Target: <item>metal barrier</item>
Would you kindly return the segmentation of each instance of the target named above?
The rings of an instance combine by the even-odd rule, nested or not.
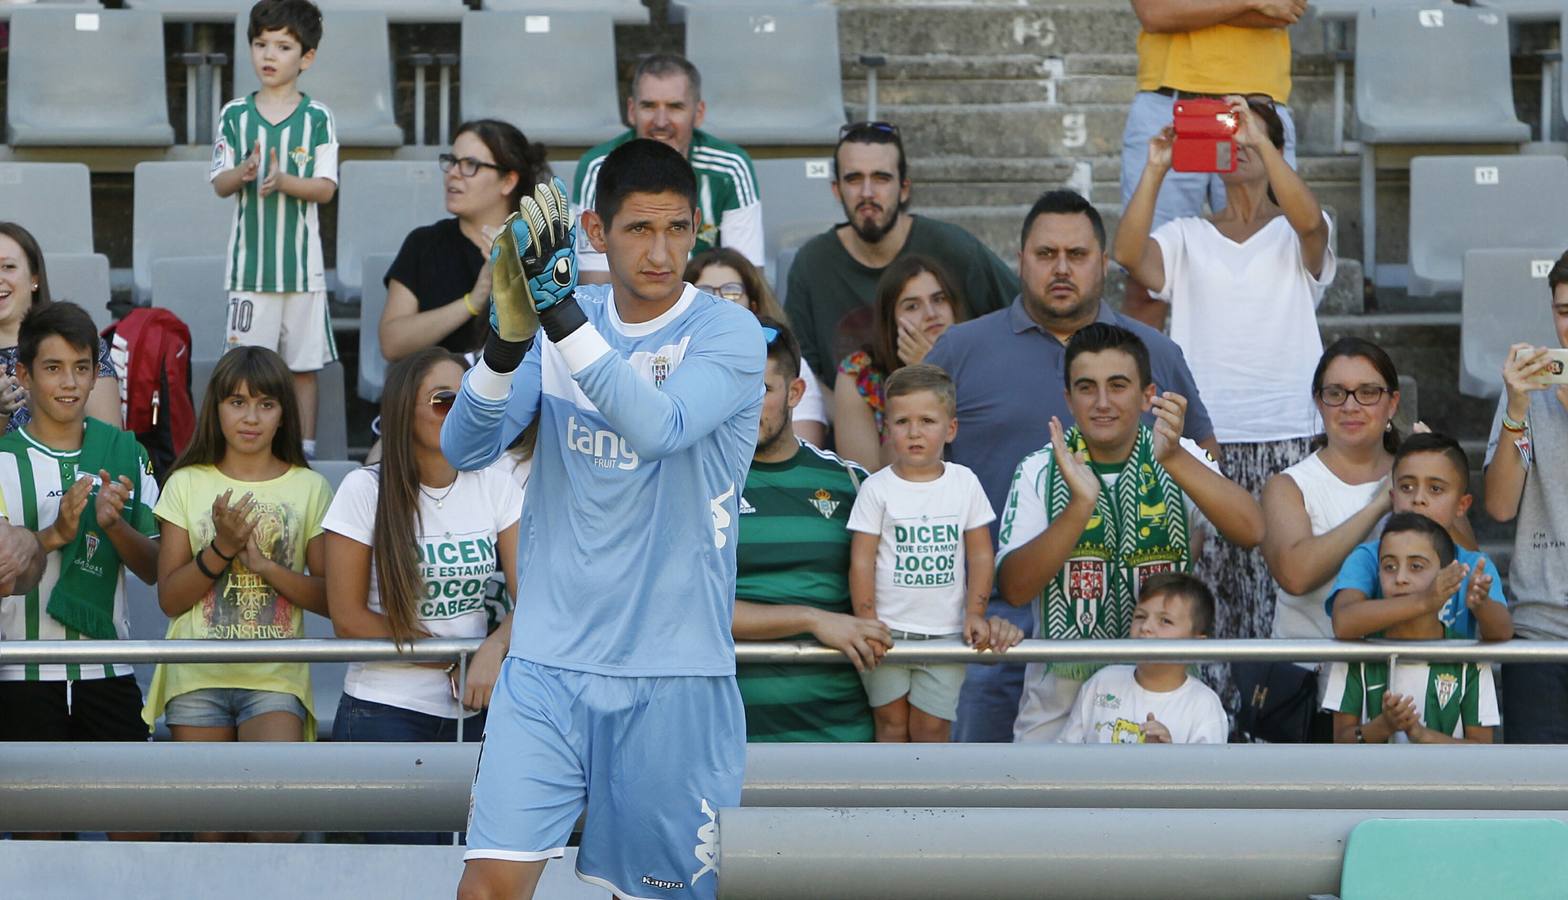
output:
[[[1485,662],[1489,663],[1568,662],[1568,641],[1515,640],[1491,643],[1453,640],[1422,642],[1265,639],[1259,640],[1195,640],[1027,640],[1004,653],[974,650],[957,641],[908,642],[891,647],[885,659],[892,662],[961,663],[1093,662],[1380,661],[1401,658],[1440,662]],[[294,640],[28,641],[0,641],[0,665],[78,663],[183,663],[398,661],[406,662],[465,659],[479,649],[481,640],[417,640],[411,648],[400,649],[390,640],[300,639]],[[843,664],[848,660],[837,650],[812,642],[741,642],[736,645],[737,663],[800,664]]]

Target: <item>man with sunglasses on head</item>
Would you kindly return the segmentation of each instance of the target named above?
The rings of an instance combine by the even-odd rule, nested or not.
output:
[[[610,151],[637,137],[665,143],[686,157],[698,179],[702,220],[692,254],[721,246],[737,250],[760,269],[765,265],[762,208],[752,161],[741,147],[719,139],[699,128],[705,118],[705,105],[701,97],[701,75],[695,66],[679,54],[657,53],[641,59],[632,75],[626,113],[631,129],[587,151],[579,160],[572,187],[573,213],[580,218],[583,211],[594,209],[598,173]],[[589,245],[584,228],[579,236],[578,254],[582,284],[603,284],[611,281],[606,257]]]
[[[717,894],[717,810],[738,805],[745,757],[745,718],[735,679],[733,618],[741,493],[756,441],[764,391],[765,339],[755,315],[684,282],[680,275],[702,224],[697,180],[685,158],[661,142],[638,139],[614,149],[599,170],[594,208],[580,217],[591,242],[610,265],[610,286],[577,286],[576,225],[559,180],[536,188],[504,226],[493,250],[492,327],[480,362],[469,372],[442,430],[442,451],[459,469],[485,468],[529,425],[538,427],[532,474],[520,521],[517,623],[494,690],[473,796],[460,898],[530,898],[547,859],[562,857],[580,813],[587,812],[577,856],[578,876],[620,896],[709,900]]]
[[[1018,277],[976,237],[959,226],[907,212],[912,189],[898,127],[886,122],[859,122],[842,127],[834,154],[832,192],[842,205],[846,221],[807,241],[799,250],[789,274],[786,293],[788,314],[806,360],[815,373],[833,373],[844,357],[870,343],[875,330],[874,301],[880,275],[894,260],[911,253],[936,259],[958,282],[958,288],[971,314],[978,315],[1006,307],[1019,290]]]

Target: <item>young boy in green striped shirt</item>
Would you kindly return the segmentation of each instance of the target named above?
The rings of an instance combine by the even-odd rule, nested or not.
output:
[[[11,523],[34,531],[47,555],[44,577],[34,590],[0,599],[0,634],[7,640],[126,639],[128,631],[123,567],[151,585],[156,582],[158,526],[151,511],[159,493],[147,454],[131,434],[87,416],[86,403],[97,377],[99,339],[90,316],[75,304],[59,302],[35,306],[21,323],[16,373],[29,394],[34,417],[27,425],[0,437],[0,496]],[[0,741],[146,740],[148,730],[141,718],[142,698],[129,665],[29,665],[0,666]]]
[[[338,146],[333,118],[327,107],[299,91],[297,78],[313,63],[322,32],[321,13],[310,0],[260,0],[251,10],[247,32],[252,63],[261,88],[222,107],[209,178],[218,197],[238,197],[228,248],[226,285],[229,297],[226,346],[255,345],[278,351],[293,372],[307,456],[314,457],[318,370],[338,358],[328,314],[318,207],[333,200],[337,184]]]

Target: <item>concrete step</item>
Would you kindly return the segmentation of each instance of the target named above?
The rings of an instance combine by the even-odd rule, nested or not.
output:
[[[919,47],[919,53],[976,56],[1015,54],[1059,55],[1069,49],[1075,52],[1119,53],[1135,45],[1139,27],[1127,4],[1106,1],[1091,3],[1069,4],[1041,4],[1022,2],[930,3],[897,3],[897,15],[890,15],[888,4],[849,2],[840,3],[840,47],[847,58],[866,53],[896,53]]]
[[[899,124],[910,159],[931,155],[1013,158],[1050,158],[1107,155],[1119,152],[1126,111],[1126,104],[1093,104],[1066,108],[1057,103],[1040,101],[974,105],[935,104],[881,107],[878,116]],[[851,119],[864,118],[865,107],[847,104]]]

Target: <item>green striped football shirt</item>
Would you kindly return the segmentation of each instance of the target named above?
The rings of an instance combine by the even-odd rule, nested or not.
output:
[[[269,173],[274,150],[285,173],[303,178],[325,178],[337,182],[338,146],[332,114],[324,105],[303,94],[294,112],[278,124],[269,123],[255,107],[255,94],[226,103],[220,114],[219,133],[214,145],[210,178],[243,162],[254,148],[258,148],[261,167],[255,180],[244,185],[236,195],[237,205],[229,240],[226,282],[229,291],[284,293],[327,290],[317,204],[276,192],[262,199],[258,188]]]
[[[23,528],[31,522],[42,528],[55,522],[64,492],[76,481],[79,451],[57,451],[31,438],[23,427],[0,437],[0,491],[10,523]],[[0,598],[0,638],[7,640],[79,640],[87,637],[52,618],[45,610],[61,572],[61,552],[48,553],[42,581],[32,592]],[[137,444],[135,458],[104,460],[112,476],[129,476],[134,487],[121,517],[140,533],[156,536],[160,530],[151,510],[159,495],[146,452]],[[0,681],[54,681],[92,679],[133,674],[131,665],[42,664],[0,666]],[[116,577],[113,617],[118,638],[129,637],[123,566]]]
[[[739,538],[737,548],[737,599],[761,603],[805,605],[843,614],[851,613],[848,578],[851,535],[846,526],[859,481],[868,476],[862,468],[803,442],[793,459],[782,463],[752,463],[739,506]],[[737,667],[737,680],[745,706],[748,741],[824,742],[871,741],[874,735],[870,710],[859,675],[847,662],[842,665],[777,665],[745,664]],[[808,633],[789,640],[812,640]]]

